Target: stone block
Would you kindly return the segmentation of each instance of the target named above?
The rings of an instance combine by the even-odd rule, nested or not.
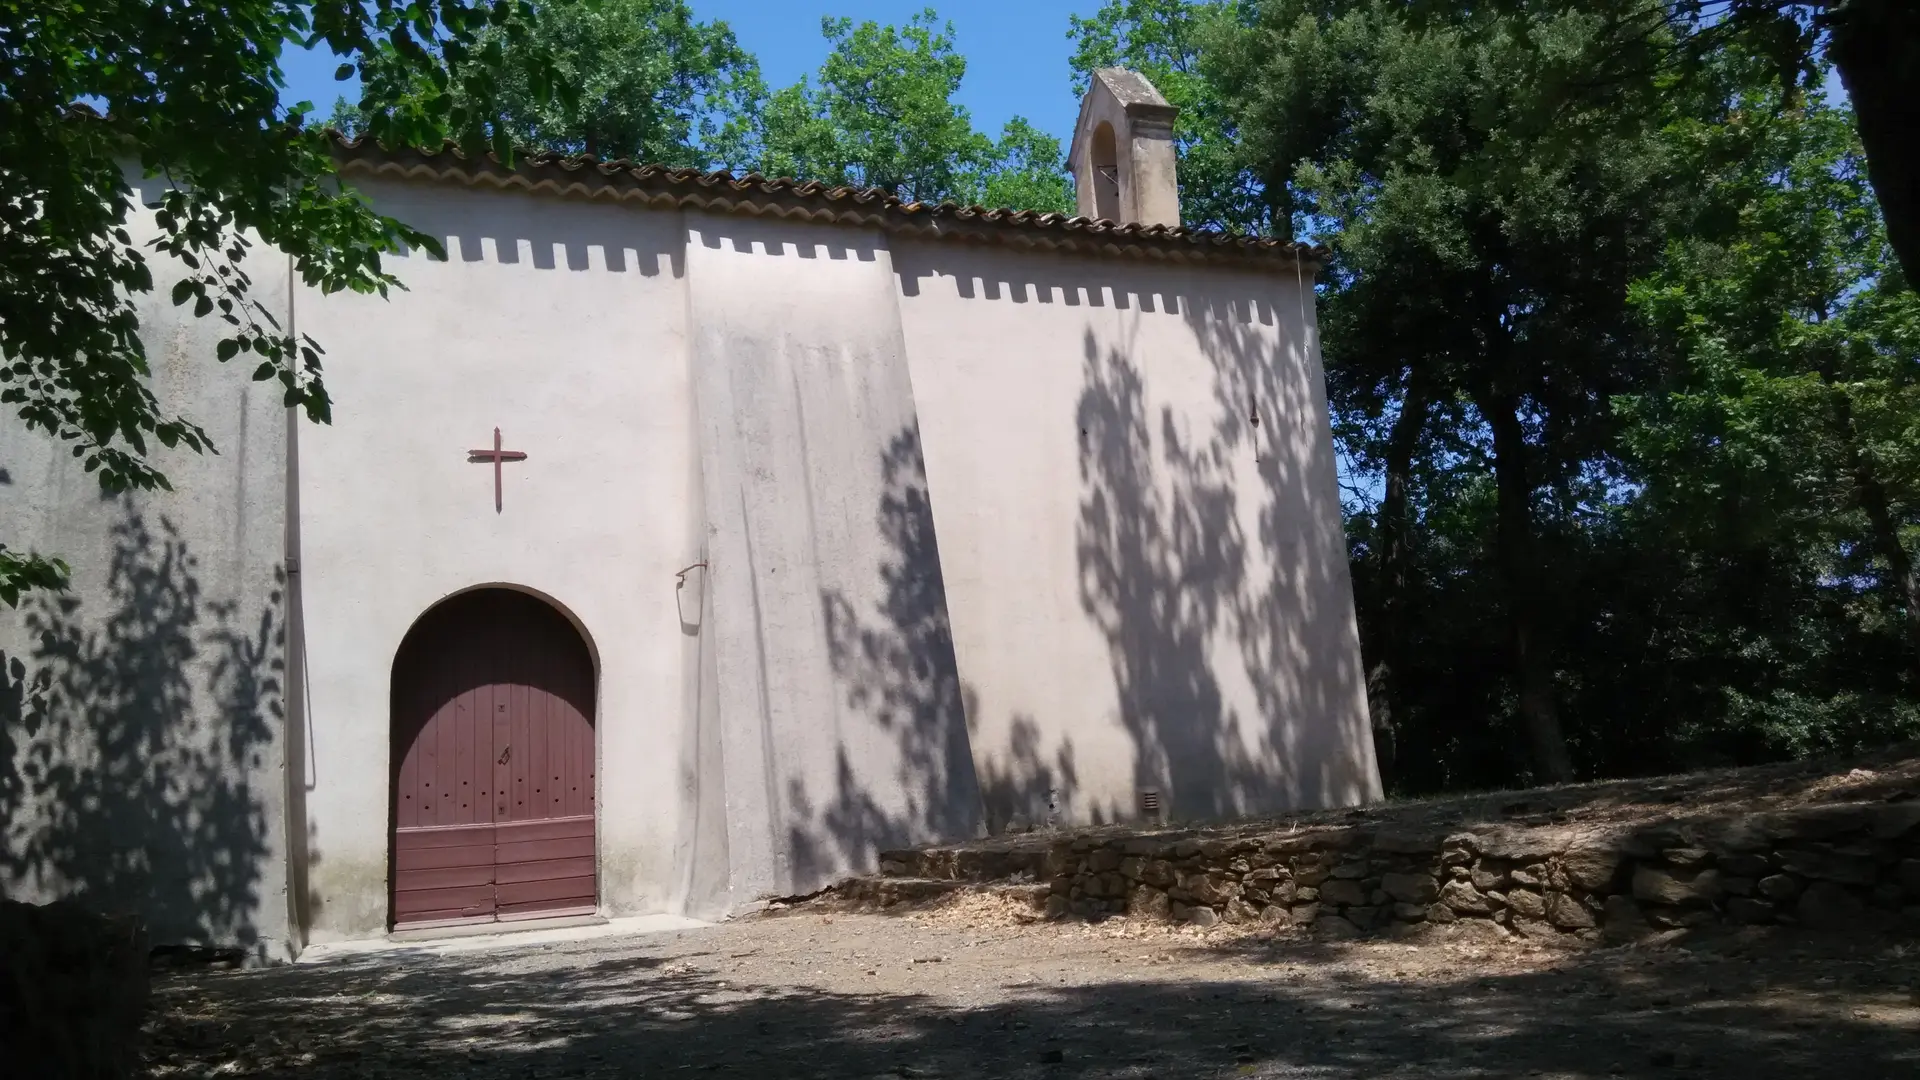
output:
[[[1842,885],[1829,881],[1815,881],[1808,885],[1795,908],[1795,913],[1803,925],[1822,930],[1840,930],[1852,928],[1865,912],[1865,905],[1859,897]]]
[[[1920,832],[1920,800],[1875,806],[1871,812],[1870,835],[1881,840],[1895,840]]]
[[[1303,865],[1296,868],[1293,874],[1293,878],[1297,884],[1304,886],[1317,886],[1328,879],[1330,874],[1326,867],[1315,865]]]
[[[1204,928],[1217,924],[1220,920],[1219,914],[1211,907],[1203,905],[1196,905],[1188,909],[1185,921],[1193,925]]]
[[[1846,835],[1867,833],[1874,827],[1876,806],[1848,804],[1816,807],[1755,816],[1753,820],[1774,842],[1803,840],[1814,841],[1831,839]]]
[[[1086,864],[1089,871],[1096,873],[1102,873],[1117,870],[1121,864],[1122,856],[1120,852],[1110,847],[1103,847],[1092,851],[1088,854]]]
[[[1427,918],[1429,922],[1441,924],[1454,922],[1458,917],[1452,908],[1443,903],[1435,903],[1427,908]]]
[[[1785,874],[1775,874],[1761,878],[1756,884],[1756,889],[1763,896],[1775,901],[1789,900],[1800,892],[1800,883],[1794,878]]]
[[[1228,902],[1224,910],[1224,916],[1227,921],[1237,923],[1254,922],[1259,916],[1260,908],[1250,904],[1243,900],[1237,898]]]
[[[1900,861],[1894,869],[1893,874],[1894,881],[1899,884],[1909,898],[1920,899],[1920,859],[1908,858]]]
[[[1512,917],[1509,921],[1510,928],[1525,937],[1536,939],[1547,939],[1559,936],[1552,925],[1544,921],[1517,917]]]
[[[1367,894],[1359,882],[1347,879],[1336,878],[1325,883],[1319,890],[1319,899],[1325,903],[1341,905],[1358,905],[1366,903]]]
[[[1676,847],[1667,849],[1661,852],[1661,859],[1672,866],[1683,869],[1704,867],[1712,857],[1711,853],[1704,848],[1694,847]]]
[[[1321,915],[1312,922],[1315,935],[1333,939],[1344,939],[1356,937],[1360,934],[1360,928],[1352,922],[1337,915]]]
[[[1066,876],[1077,872],[1078,860],[1073,853],[1069,844],[1054,844],[1048,851],[1045,863],[1046,872],[1050,877]]]
[[[1611,892],[1623,858],[1618,850],[1601,847],[1583,847],[1567,851],[1559,858],[1559,868],[1571,886],[1587,892]]]
[[[1312,903],[1319,901],[1319,889],[1311,887],[1300,887],[1295,889],[1295,900],[1302,903]]]
[[[1437,854],[1441,847],[1441,839],[1437,834],[1423,833],[1382,832],[1374,838],[1373,847],[1375,851],[1387,854],[1426,855]]]
[[[1475,888],[1484,892],[1490,890],[1502,888],[1508,880],[1506,870],[1483,863],[1471,869],[1469,880]]]
[[[1710,908],[1684,908],[1660,906],[1648,906],[1643,909],[1649,922],[1654,926],[1664,929],[1686,929],[1708,925],[1716,921],[1716,912]]]
[[[1252,869],[1243,877],[1243,882],[1249,886],[1267,887],[1281,879],[1283,873],[1277,868]]]
[[[1483,915],[1488,914],[1492,910],[1486,898],[1468,882],[1455,880],[1447,883],[1440,891],[1440,901],[1457,913]]]
[[[1557,853],[1563,845],[1564,838],[1544,830],[1532,829],[1498,829],[1476,834],[1475,847],[1484,858],[1523,863],[1545,859]]]
[[[1544,884],[1539,872],[1526,868],[1517,868],[1509,871],[1508,877],[1512,884],[1537,889]]]
[[[1439,897],[1439,883],[1430,875],[1414,873],[1387,873],[1381,877],[1381,888],[1395,901],[1423,906],[1431,903]]]
[[[1142,880],[1148,860],[1138,856],[1130,856],[1121,860],[1118,869],[1123,876],[1133,881],[1138,881]]]
[[[1752,878],[1727,876],[1722,878],[1722,887],[1726,894],[1733,896],[1751,896],[1754,890],[1755,884]]]
[[[1662,851],[1668,848],[1687,845],[1688,839],[1678,825],[1669,820],[1636,825],[1631,832],[1610,837],[1598,846],[1616,849],[1624,859],[1649,861],[1659,859]]]
[[[1223,904],[1241,894],[1239,882],[1222,874],[1216,873],[1190,874],[1181,880],[1181,887],[1198,902],[1211,906]]]
[[[1428,916],[1429,906],[1417,903],[1397,902],[1392,905],[1390,910],[1393,918],[1403,922],[1424,922]]]
[[[1513,888],[1506,895],[1507,903],[1516,915],[1527,919],[1543,920],[1547,917],[1545,900],[1539,893],[1523,888]]]
[[[1291,906],[1290,915],[1292,921],[1295,925],[1306,926],[1315,923],[1319,916],[1319,905],[1315,903],[1302,903]]]
[[[1170,917],[1171,911],[1171,900],[1164,891],[1144,884],[1135,886],[1128,895],[1128,911],[1132,914],[1145,917],[1163,919]]]
[[[1330,876],[1335,879],[1356,880],[1362,879],[1367,876],[1369,869],[1368,863],[1364,861],[1348,861],[1335,866],[1332,870]]]
[[[1382,914],[1382,909],[1370,905],[1347,908],[1342,915],[1356,926],[1364,930],[1373,928],[1380,919]]]
[[[1606,897],[1603,902],[1603,926],[1607,937],[1617,940],[1630,940],[1646,933],[1650,928],[1641,908],[1629,895],[1615,893]]]
[[[1590,929],[1597,926],[1597,921],[1593,913],[1573,897],[1563,893],[1549,893],[1545,898],[1547,921],[1557,928],[1568,930]]]
[[[1725,909],[1729,918],[1738,924],[1749,925],[1772,923],[1775,918],[1775,910],[1773,905],[1767,901],[1743,896],[1734,896],[1727,901]]]
[[[1280,904],[1270,904],[1260,911],[1260,922],[1272,925],[1289,925],[1292,921],[1291,913],[1288,907]]]
[[[1799,847],[1784,850],[1779,853],[1779,863],[1782,869],[1802,877],[1848,885],[1872,885],[1878,878],[1878,862],[1871,853],[1852,849],[1838,849],[1827,847]]]
[[[1632,893],[1635,898],[1648,903],[1674,906],[1709,905],[1718,901],[1723,893],[1720,873],[1712,869],[1690,872],[1643,865],[1635,869],[1632,879]]]
[[[1771,862],[1765,855],[1750,853],[1725,854],[1718,859],[1718,866],[1725,873],[1732,876],[1755,878],[1765,876],[1771,869]]]

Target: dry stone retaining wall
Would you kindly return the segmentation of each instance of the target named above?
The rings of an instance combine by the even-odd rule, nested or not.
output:
[[[887,853],[881,868],[890,877],[955,881],[1032,881],[1047,885],[1046,910],[1052,916],[1146,915],[1207,926],[1222,921],[1296,925],[1330,935],[1413,931],[1430,924],[1485,919],[1525,936],[1599,938],[1710,924],[1801,924],[1823,929],[1869,925],[1920,933],[1920,802],[1829,806],[1700,822],[1671,822],[1631,828],[1483,827],[1451,832],[1400,832],[1353,827],[1217,836],[1132,835],[1064,837],[1047,846],[976,847]]]

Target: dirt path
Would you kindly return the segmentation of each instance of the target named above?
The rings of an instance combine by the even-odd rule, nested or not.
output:
[[[1690,947],[1658,946],[1574,953],[1468,938],[1419,945],[1247,937],[1127,923],[1023,925],[951,912],[906,916],[797,914],[662,935],[431,956],[385,955],[284,969],[168,976],[157,983],[151,1055],[155,1076],[450,1077],[758,1077],[1283,1078],[1656,1077],[1920,1078],[1920,948],[1772,936],[1731,937]]]

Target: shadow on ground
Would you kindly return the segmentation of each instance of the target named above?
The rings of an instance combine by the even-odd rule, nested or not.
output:
[[[156,1075],[577,1077],[721,1075],[820,1077],[1666,1077],[1913,1077],[1920,1069],[1914,990],[1920,960],[1895,946],[1767,939],[1724,942],[1716,951],[1628,950],[1520,958],[1491,946],[1356,945],[1301,942],[1207,945],[1203,939],[1074,937],[1054,930],[992,933],[918,928],[893,934],[877,920],[771,920],[678,937],[446,956],[364,959],[321,966],[174,978],[161,982],[151,1056]]]

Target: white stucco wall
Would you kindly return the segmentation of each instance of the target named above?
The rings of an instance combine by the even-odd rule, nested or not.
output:
[[[0,608],[0,895],[39,903],[69,896],[98,909],[142,915],[157,943],[192,942],[240,948],[254,958],[283,959],[292,953],[285,822],[288,605],[281,569],[287,415],[277,387],[252,382],[247,362],[216,363],[215,348],[225,324],[192,317],[169,301],[178,263],[149,255],[156,287],[135,299],[159,410],[198,422],[214,442],[210,454],[152,444],[151,461],[169,478],[174,490],[107,496],[66,445],[25,427],[9,404],[0,423],[0,540],[17,550],[63,557],[73,568],[70,592],[28,595],[18,609]],[[245,265],[259,300],[282,313],[286,294],[286,259],[257,247]],[[138,244],[158,234],[149,212],[135,208],[127,225]]]
[[[902,321],[914,382],[972,743],[992,826],[1047,818],[1095,822],[1135,816],[1141,789],[1157,790],[1173,818],[1205,818],[1352,803],[1378,797],[1309,278],[1076,258],[935,243],[895,243]]]
[[[417,252],[393,265],[409,289],[391,298],[299,293],[300,326],[323,340],[335,418],[331,427],[301,429],[298,451],[300,575],[307,696],[308,913],[313,941],[378,934],[386,924],[389,680],[394,652],[414,620],[447,595],[476,586],[505,583],[547,596],[579,623],[598,659],[600,906],[610,915],[678,907],[676,859],[696,785],[687,739],[688,665],[674,572],[700,559],[680,214],[396,182],[357,182],[377,207],[444,241],[446,262]],[[528,461],[505,464],[504,510],[495,513],[492,466],[468,463],[467,450],[489,446],[497,425],[507,448],[528,452]]]
[[[712,618],[704,632],[712,652],[727,796],[728,904],[809,892],[873,865],[877,849],[970,834],[980,813],[953,658],[890,254],[878,232],[722,216],[689,215],[688,261],[709,548]]]
[[[1308,278],[899,239],[871,230],[356,177],[376,206],[443,240],[447,260],[414,251],[391,264],[408,288],[385,299],[290,288],[281,256],[256,257],[257,293],[322,342],[335,422],[291,425],[271,390],[211,361],[215,329],[156,298],[143,309],[160,397],[208,424],[221,456],[161,455],[179,493],[111,504],[40,436],[0,428],[8,542],[72,557],[78,607],[60,618],[117,696],[67,710],[171,737],[207,781],[191,792],[137,791],[111,814],[62,818],[22,768],[39,744],[0,745],[0,796],[10,810],[5,889],[47,897],[97,878],[101,897],[148,895],[161,939],[245,940],[270,953],[296,943],[380,935],[388,923],[390,683],[395,650],[433,604],[465,589],[500,584],[544,595],[575,620],[596,656],[600,905],[610,915],[666,910],[716,916],[870,867],[877,848],[974,834],[1017,821],[1131,818],[1142,788],[1159,791],[1174,818],[1202,818],[1356,802],[1377,796]],[[106,785],[141,759],[76,723],[63,728]],[[0,625],[0,651],[73,674],[27,619]],[[152,858],[119,858],[112,847],[148,805],[190,809],[156,819]],[[504,465],[504,510],[494,510],[492,466],[467,461],[495,430],[529,459]],[[240,832],[190,831],[215,806]],[[238,725],[257,735],[238,759],[223,738]],[[0,705],[20,712],[26,695],[11,672]],[[196,873],[225,892],[196,906]],[[167,614],[192,593],[191,619]]]

